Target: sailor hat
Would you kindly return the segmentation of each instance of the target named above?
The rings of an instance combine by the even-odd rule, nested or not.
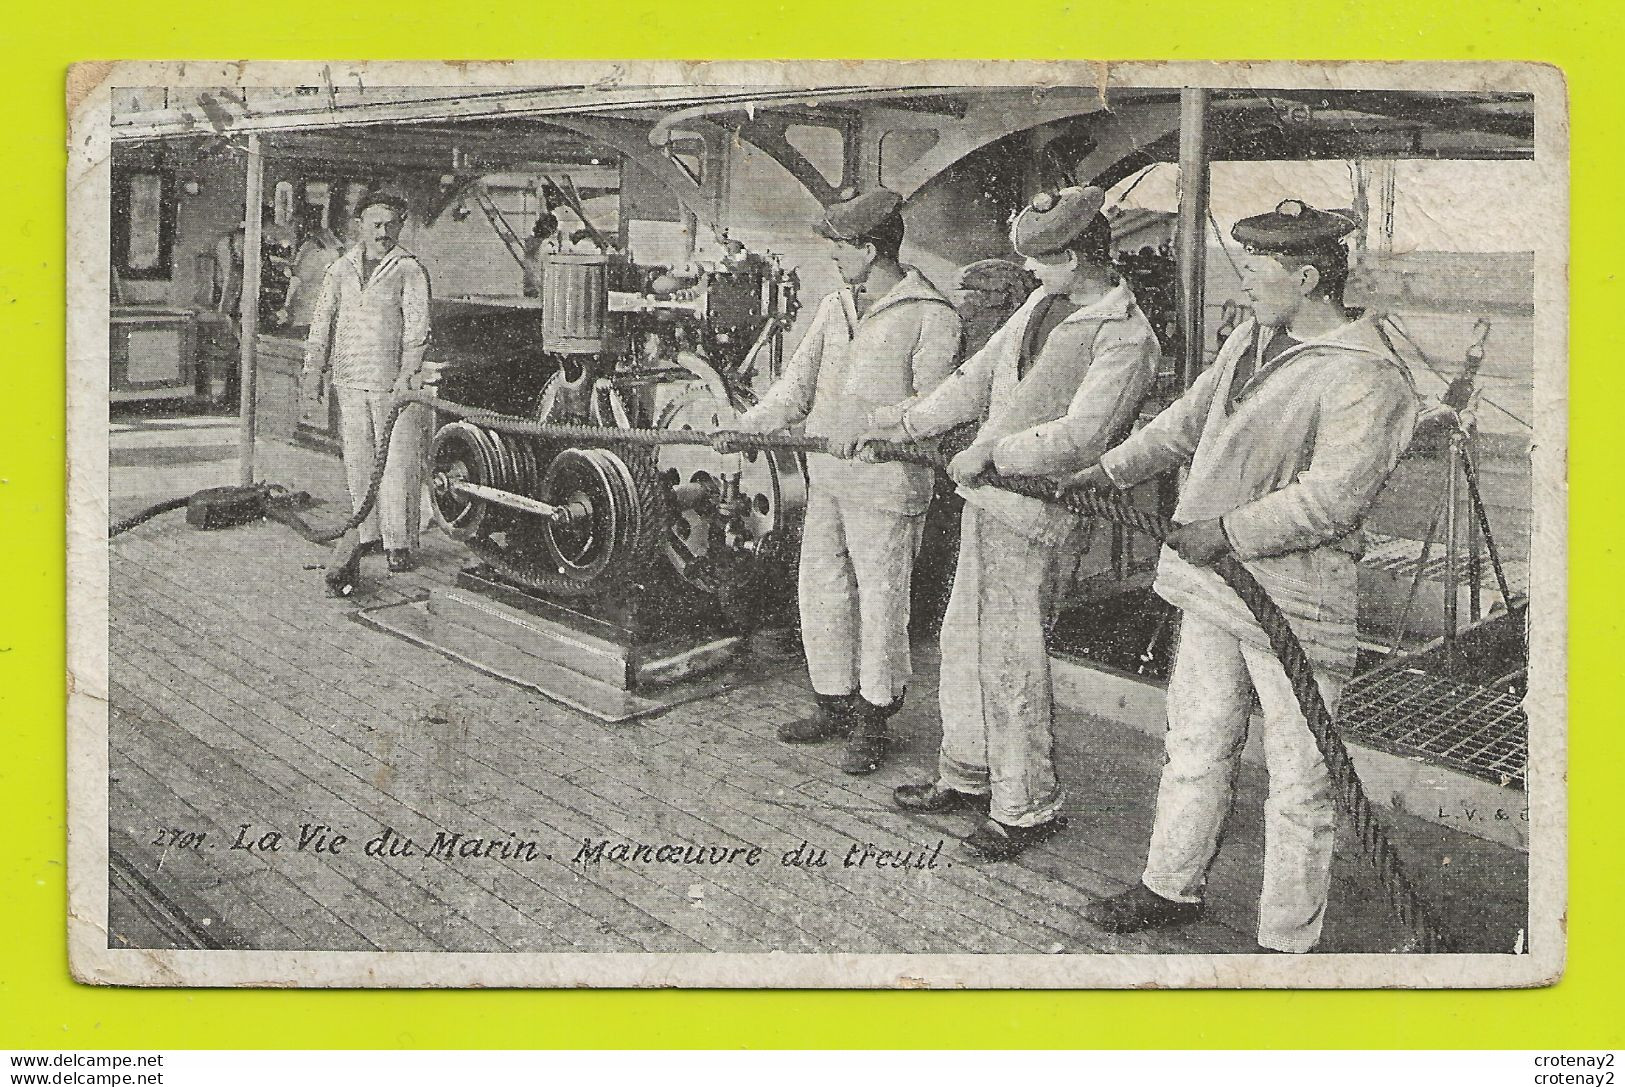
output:
[[[1040,194],[1018,215],[1011,229],[1011,243],[1016,252],[1025,257],[1041,259],[1066,249],[1086,232],[1103,208],[1105,192],[1097,186],[1075,186]]]
[[[860,193],[850,189],[843,191],[839,200],[826,208],[823,219],[812,227],[820,235],[834,241],[851,242],[869,235],[885,222],[898,214],[904,201],[900,195],[888,189],[878,188]]]
[[[1357,228],[1358,224],[1354,217],[1346,212],[1316,209],[1300,199],[1287,199],[1280,202],[1274,211],[1242,219],[1234,225],[1231,232],[1234,239],[1252,251],[1291,253],[1313,251],[1334,243]]]

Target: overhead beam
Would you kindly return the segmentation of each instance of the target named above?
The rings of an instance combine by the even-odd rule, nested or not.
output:
[[[538,129],[524,137],[510,136],[500,139],[482,133],[457,140],[440,133],[420,133],[415,129],[385,134],[375,129],[356,133],[304,133],[267,137],[268,150],[279,158],[312,158],[340,162],[363,162],[369,165],[418,169],[430,168],[449,173],[481,168],[486,172],[519,169],[536,164],[554,164],[580,157],[584,166],[588,158],[614,156],[611,150],[585,146],[580,137],[563,133],[549,134]]]
[[[678,86],[577,86],[482,93],[464,93],[420,100],[347,104],[331,108],[252,109],[238,102],[223,106],[217,98],[209,98],[207,110],[197,97],[202,88],[192,92],[194,100],[170,108],[113,119],[113,139],[230,131],[331,128],[392,123],[439,122],[497,117],[577,115],[612,115],[635,109],[673,109],[702,104],[764,107],[774,103],[806,103],[939,94],[959,88],[925,87],[876,88],[865,86],[804,87]]]
[[[616,150],[629,162],[646,170],[672,193],[683,207],[692,212],[698,221],[714,234],[720,233],[724,214],[724,176],[726,172],[715,136],[704,132],[706,162],[698,184],[661,151],[650,146],[647,123],[611,117],[574,115],[549,117],[547,124],[578,133]]]
[[[965,118],[944,120],[933,126],[931,114],[908,114],[908,121],[897,128],[934,129],[939,133],[938,143],[906,167],[883,179],[887,186],[907,198],[951,166],[976,151],[1010,135],[1059,120],[1099,113],[1107,105],[1095,90],[1064,88],[1053,91],[1035,103],[1029,94],[1019,109],[1012,109],[1009,95],[973,99]],[[872,174],[878,181],[879,144],[887,129],[865,113],[863,139],[867,176]],[[889,111],[894,118],[899,112]]]
[[[1329,111],[1387,117],[1420,123],[1435,131],[1472,130],[1532,142],[1535,128],[1532,95],[1478,97],[1470,94],[1421,94],[1413,92],[1374,91],[1351,91],[1281,92],[1268,95],[1304,104],[1313,115]],[[1351,129],[1359,120],[1350,118]]]

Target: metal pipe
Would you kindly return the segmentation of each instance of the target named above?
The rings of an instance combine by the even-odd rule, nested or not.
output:
[[[465,482],[449,483],[449,489],[457,495],[490,502],[540,516],[554,522],[571,522],[589,516],[591,512],[576,504],[557,506],[516,493],[482,485]]]
[[[1179,144],[1179,203],[1177,233],[1177,254],[1179,278],[1179,317],[1182,346],[1180,373],[1180,391],[1188,390],[1203,370],[1205,361],[1203,326],[1205,291],[1206,223],[1209,199],[1209,165],[1207,155],[1205,124],[1209,93],[1205,88],[1183,88],[1181,94]]]
[[[1446,499],[1444,633],[1445,646],[1453,646],[1458,632],[1458,601],[1459,579],[1457,563],[1457,553],[1459,538],[1459,513],[1458,476],[1462,473],[1461,456],[1463,437],[1460,431],[1453,431],[1450,437],[1446,470]]]
[[[683,237],[683,264],[691,263],[695,258],[698,246],[698,240],[699,220],[694,211],[686,206],[681,206],[681,217]]]
[[[239,483],[251,486],[255,477],[255,452],[258,315],[261,286],[262,210],[264,182],[264,161],[259,133],[248,133],[247,138],[247,157],[242,279],[239,316],[240,357],[239,363]]]
[[[1482,566],[1480,537],[1477,519],[1468,515],[1467,522],[1467,569],[1469,608],[1469,623],[1476,623],[1482,618],[1481,582],[1483,573]]]
[[[706,103],[679,109],[661,116],[651,128],[648,134],[648,141],[651,148],[664,151],[672,141],[674,129],[696,121],[710,121],[720,115],[747,113],[755,108],[755,103],[739,102]]]
[[[1394,160],[1389,159],[1378,160],[1379,193],[1379,205],[1377,243],[1377,252],[1384,254],[1392,253],[1394,240],[1395,213],[1397,190],[1396,186],[1397,176]]]
[[[1510,610],[1512,606],[1512,596],[1507,576],[1482,498],[1475,465],[1471,451],[1464,444],[1461,453],[1461,464],[1468,487],[1468,493],[1486,554],[1490,562],[1505,609]]]

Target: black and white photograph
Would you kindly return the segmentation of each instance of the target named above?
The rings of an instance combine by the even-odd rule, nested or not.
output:
[[[937,988],[1533,986],[1557,981],[1564,964],[1568,131],[1564,83],[1554,68],[1514,63],[598,62],[434,63],[320,61],[80,65],[70,83],[69,248],[70,952],[79,981],[120,985]]]

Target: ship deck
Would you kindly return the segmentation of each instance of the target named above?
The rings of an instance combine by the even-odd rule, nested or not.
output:
[[[1068,790],[1068,831],[1012,863],[976,863],[956,848],[968,816],[911,817],[890,806],[893,786],[929,776],[938,740],[932,647],[922,647],[894,758],[875,776],[842,775],[833,746],[789,747],[773,738],[778,724],[813,707],[802,669],[786,661],[749,684],[627,724],[608,725],[355,621],[357,608],[418,598],[455,578],[467,553],[431,528],[417,572],[390,576],[370,557],[355,599],[332,601],[321,594],[322,549],[271,523],[200,533],[175,512],[118,537],[110,544],[109,937],[111,946],[319,950],[941,952],[1010,953],[1251,952],[1262,841],[1263,772],[1243,766],[1236,808],[1211,879],[1207,919],[1181,930],[1119,938],[1092,929],[1079,915],[1086,902],[1132,883],[1142,865],[1162,753],[1143,732],[1083,712],[1062,711],[1057,722],[1059,770]],[[1524,928],[1527,857],[1520,852],[1400,814],[1393,833],[1411,875],[1465,949],[1512,952]],[[164,497],[234,481],[234,419],[152,415],[114,418],[110,510],[115,518]],[[1323,951],[1380,953],[1405,946],[1368,869],[1340,848]],[[263,443],[260,474],[316,496],[312,521],[334,523],[347,511],[338,462],[308,449]],[[708,865],[613,859],[616,844],[721,847],[731,861]],[[846,866],[868,846],[926,867]],[[796,849],[828,852],[824,868],[782,863]],[[423,854],[437,836],[460,835],[448,856]],[[609,843],[600,862],[578,857],[584,843]],[[349,838],[336,854],[316,849],[339,833]],[[325,828],[298,848],[301,825]],[[389,830],[380,856],[365,850]]]

